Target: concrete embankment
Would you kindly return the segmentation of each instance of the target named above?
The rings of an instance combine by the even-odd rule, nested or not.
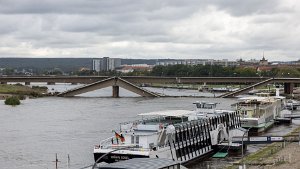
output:
[[[273,143],[269,145],[254,153],[250,154],[242,159],[236,162],[234,162],[232,166],[228,166],[227,169],[232,169],[239,168],[239,166],[243,166],[245,165],[247,169],[259,169],[264,168],[269,169],[279,169],[284,168],[295,169],[299,169],[300,167],[300,146],[298,142],[292,142],[287,140],[298,140],[299,138],[300,126],[299,127],[293,130],[293,131],[286,135],[287,141],[284,142],[280,143]]]

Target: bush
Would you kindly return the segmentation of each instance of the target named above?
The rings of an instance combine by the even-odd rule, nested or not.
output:
[[[16,96],[12,96],[7,98],[6,97],[5,103],[6,105],[10,105],[15,106],[16,105],[20,105],[20,101],[18,97]]]

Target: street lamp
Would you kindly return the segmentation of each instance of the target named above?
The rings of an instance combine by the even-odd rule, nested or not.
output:
[[[244,143],[243,145],[244,141],[244,137],[246,133],[248,134],[251,128],[251,127],[247,129],[244,133],[242,137],[242,159],[243,161],[244,153]]]

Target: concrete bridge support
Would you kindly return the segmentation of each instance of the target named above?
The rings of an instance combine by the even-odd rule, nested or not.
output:
[[[7,82],[0,82],[0,84],[7,84]]]
[[[119,96],[119,86],[114,85],[113,87],[112,85],[112,97],[114,98],[118,98]]]
[[[55,82],[47,82],[47,85],[55,85]]]
[[[292,94],[293,93],[293,89],[295,84],[293,83],[284,83],[284,93],[287,94]]]
[[[25,82],[25,85],[30,85],[30,82]]]

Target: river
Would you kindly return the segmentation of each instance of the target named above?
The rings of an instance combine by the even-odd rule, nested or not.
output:
[[[159,110],[172,109],[187,109],[191,110],[195,109],[193,102],[198,101],[210,101],[220,103],[218,107],[224,109],[229,109],[231,104],[235,103],[236,99],[204,98],[181,97],[169,98],[143,98],[129,92],[122,90],[119,95],[128,97],[115,98],[105,97],[111,95],[111,88],[106,88],[75,97],[71,98],[49,97],[23,100],[21,105],[14,107],[4,105],[4,101],[0,101],[0,160],[1,168],[19,168],[32,169],[55,168],[55,154],[57,153],[59,162],[58,164],[59,168],[67,168],[68,154],[70,158],[70,168],[81,168],[93,164],[93,146],[99,144],[100,140],[110,137],[113,129],[118,129],[118,124],[122,122],[138,119],[137,115],[141,113]],[[198,91],[170,89],[150,89],[153,90],[162,90],[170,95],[175,95],[179,94],[193,96],[210,96],[213,94],[203,93],[199,95]],[[61,91],[77,86],[59,84],[54,86],[48,86],[51,91]]]

